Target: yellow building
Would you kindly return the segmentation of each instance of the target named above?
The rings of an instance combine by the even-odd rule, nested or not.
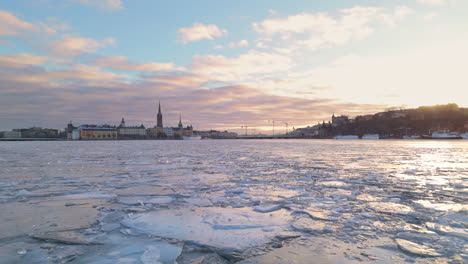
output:
[[[165,136],[164,129],[165,128],[159,127],[154,127],[156,128],[151,128],[147,129],[147,133],[149,137],[154,138],[160,138]]]
[[[89,126],[79,127],[79,139],[86,140],[108,140],[117,139],[117,129],[114,127],[105,127]]]

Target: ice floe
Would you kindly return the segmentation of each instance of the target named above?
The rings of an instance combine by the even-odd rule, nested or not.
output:
[[[171,238],[217,248],[240,251],[268,242],[281,232],[288,228],[288,224],[291,218],[289,212],[282,210],[273,212],[270,214],[266,214],[254,212],[250,209],[240,209],[211,207],[209,208],[196,208],[193,210],[182,209],[168,210],[162,210],[134,215],[127,218],[122,221],[123,225],[136,231],[144,234],[148,234],[160,237]]]

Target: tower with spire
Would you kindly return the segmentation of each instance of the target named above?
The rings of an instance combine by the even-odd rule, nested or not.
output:
[[[183,125],[181,119],[181,113],[180,115],[178,127],[180,129],[184,128],[183,127]]]
[[[163,123],[161,109],[160,101],[159,104],[157,116],[157,123],[156,127],[161,128],[163,127]]]

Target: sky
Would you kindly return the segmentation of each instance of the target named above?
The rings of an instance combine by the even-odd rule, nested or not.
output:
[[[251,133],[271,133],[273,120],[277,130],[303,127],[329,120],[332,114],[353,116],[400,108],[410,108],[426,105],[456,103],[462,107],[468,107],[468,0],[331,0],[325,1],[293,0],[289,1],[277,0],[177,0],[171,1],[149,0],[1,0],[0,5],[0,130],[36,126],[63,129],[70,120],[75,124],[105,124],[118,125],[123,116],[128,125],[156,126],[157,102],[161,102],[165,126],[176,126],[181,115],[184,125],[192,124],[196,130],[218,129],[241,132],[243,126],[248,126]]]

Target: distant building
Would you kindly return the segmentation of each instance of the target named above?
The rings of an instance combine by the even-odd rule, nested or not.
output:
[[[408,113],[402,110],[398,110],[396,111],[391,111],[389,112],[391,117],[391,118],[395,119],[402,118],[406,118],[408,115]]]
[[[324,121],[319,127],[318,134],[320,138],[330,138],[332,135],[333,126],[332,126],[331,122],[325,123]]]
[[[74,140],[79,140],[80,138],[80,130],[78,129],[74,129],[71,134],[71,139]]]
[[[226,138],[224,139],[235,138],[239,135],[237,133],[233,132],[224,131],[224,132],[214,130],[210,130],[208,131],[194,131],[195,134],[199,135],[203,138],[208,138],[221,139]]]
[[[3,132],[3,138],[21,138],[21,132],[17,131],[7,131]]]
[[[295,129],[291,132],[288,134],[292,137],[313,137],[318,136],[318,127],[316,126],[311,127],[307,126],[309,127]]]
[[[21,138],[57,138],[58,136],[58,130],[56,129],[50,129],[38,127],[30,127],[32,128],[14,129],[12,130],[15,132],[20,132],[21,134]]]
[[[165,127],[164,129],[163,127],[163,133],[168,137],[172,137],[174,136],[174,132],[173,128],[169,127]]]
[[[339,126],[343,126],[349,123],[349,119],[348,116],[342,115],[336,117],[333,113],[332,118],[332,125],[335,127]]]
[[[181,137],[187,136],[188,137],[193,136],[193,128],[192,126],[188,126],[185,128],[184,129],[183,124],[181,120],[181,115],[179,119],[178,127],[174,128],[172,128],[174,132],[174,135],[172,136]]]
[[[78,139],[81,140],[109,140],[116,139],[118,138],[117,129],[118,128],[106,125],[101,126],[93,125],[83,125],[72,131],[72,138],[76,140]]]
[[[124,118],[122,118],[121,122],[117,130],[118,137],[121,139],[130,138],[142,138],[146,137],[147,133],[146,134],[146,129],[142,123],[140,126],[127,126],[126,127]]]
[[[71,121],[67,124],[67,128],[66,126],[65,130],[67,137],[68,140],[73,139],[73,135],[72,134],[74,129],[78,128],[73,126],[72,121]]]
[[[153,138],[162,138],[167,137],[165,133],[164,132],[164,128],[160,127],[153,127],[155,128],[150,128],[146,130],[147,134],[148,137]]]

